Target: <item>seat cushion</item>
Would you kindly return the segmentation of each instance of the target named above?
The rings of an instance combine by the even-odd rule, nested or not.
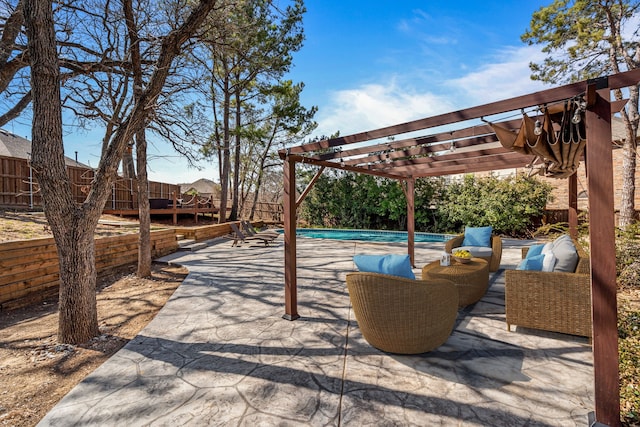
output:
[[[491,247],[491,239],[492,229],[491,225],[486,227],[466,227],[465,230],[462,246]]]
[[[454,248],[454,252],[456,250],[467,250],[475,257],[482,257],[484,258],[491,257],[493,253],[493,251],[491,247],[469,246],[460,246],[462,247]]]
[[[399,255],[395,254],[379,255],[372,255],[358,254],[353,257],[354,262],[359,271],[366,272],[371,272],[392,275],[412,279],[416,279],[412,269],[409,255]]]

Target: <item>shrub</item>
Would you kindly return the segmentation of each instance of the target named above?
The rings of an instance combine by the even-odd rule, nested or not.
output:
[[[620,307],[618,318],[619,342],[619,357],[621,416],[625,425],[630,426],[636,426],[640,425],[640,354],[638,350],[640,347],[640,311],[636,310],[632,310],[627,307]]]

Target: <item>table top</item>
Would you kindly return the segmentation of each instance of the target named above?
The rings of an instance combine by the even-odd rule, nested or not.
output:
[[[423,268],[431,273],[450,275],[455,275],[471,273],[488,268],[488,264],[486,260],[479,258],[471,258],[470,262],[464,264],[451,259],[451,266],[441,266],[439,260],[433,261]]]

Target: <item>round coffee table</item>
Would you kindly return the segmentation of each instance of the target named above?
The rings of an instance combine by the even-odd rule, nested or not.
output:
[[[486,292],[488,287],[489,275],[489,265],[484,259],[478,258],[473,258],[466,264],[459,263],[451,259],[451,266],[441,266],[439,260],[430,263],[424,266],[422,270],[422,279],[435,278],[446,279],[451,281],[456,285],[459,295],[459,307],[463,307],[479,301]]]

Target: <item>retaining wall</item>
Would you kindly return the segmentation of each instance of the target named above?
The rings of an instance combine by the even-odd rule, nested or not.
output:
[[[57,294],[59,286],[59,262],[55,243],[53,238],[36,239],[15,241],[0,243],[0,310],[19,307],[40,301]],[[96,269],[100,274],[112,268],[138,262],[138,242],[139,236],[137,233],[96,239]],[[152,258],[157,258],[176,251],[178,247],[175,230],[171,229],[151,231]]]

